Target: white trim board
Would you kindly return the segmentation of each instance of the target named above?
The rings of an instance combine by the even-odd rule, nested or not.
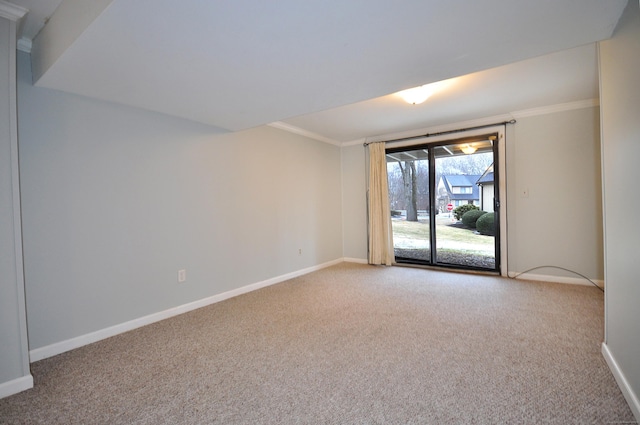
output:
[[[546,282],[566,284],[571,284],[587,286],[593,286],[592,283],[582,278],[564,277],[548,275],[543,275],[527,273],[521,275],[517,272],[509,271],[507,277],[513,278],[517,275],[516,279],[521,280],[541,281]],[[368,264],[368,260],[366,259],[343,257],[344,262],[363,264]],[[604,280],[591,279],[602,288],[604,288]],[[443,267],[442,271],[454,271],[451,269],[444,269]]]
[[[546,114],[555,113],[573,110],[599,106],[599,99],[587,99],[579,101],[570,102],[559,104],[551,105],[543,107],[527,109],[527,110],[516,111],[509,113],[516,119],[537,116]]]
[[[29,389],[33,388],[33,378],[31,374],[6,382],[0,384],[0,399],[10,396]]]
[[[583,278],[579,277],[567,277],[548,275],[515,272],[513,271],[508,271],[508,277],[513,278],[520,280],[526,280],[547,282],[567,284],[572,284],[589,286],[593,286],[593,284],[587,280]],[[602,288],[604,288],[604,280],[590,279]]]
[[[601,351],[604,358],[628,404],[637,422],[640,423],[640,400],[631,387],[608,347],[606,343],[603,343]]]
[[[24,37],[21,37],[17,42],[17,49],[21,51],[29,54],[31,53],[32,45],[32,41]]]
[[[508,271],[508,277],[513,278],[517,275],[516,279],[521,280],[526,280],[547,282],[565,284],[571,284],[587,286],[593,286],[592,283],[582,278],[564,277],[548,275],[542,275],[526,273],[518,276],[518,272]],[[344,262],[363,264],[368,264],[367,259],[351,258],[345,256]],[[591,279],[602,288],[604,288],[604,280],[597,280]],[[455,270],[452,269],[443,269],[439,270],[450,272]],[[435,270],[432,267],[431,270]]]
[[[222,301],[303,275],[344,262],[343,257],[335,260],[282,275],[209,297],[152,314],[90,333],[31,350],[30,354],[31,362],[33,362],[51,357],[98,341],[138,328]]]
[[[251,284],[229,291],[142,317],[90,333],[31,350],[30,355],[31,362],[42,360],[122,333],[166,319],[191,311],[272,285],[344,262],[363,264],[369,264],[366,259],[344,257],[318,265],[310,267]],[[582,279],[540,275],[532,275],[528,274],[527,279],[560,283],[590,284]],[[0,399],[4,385],[17,385],[12,381],[6,384],[0,385]],[[17,391],[21,391],[32,387],[26,387]],[[33,386],[30,374],[27,378],[31,379],[31,386]],[[509,272],[510,277],[515,272]],[[595,283],[602,284],[601,280]]]

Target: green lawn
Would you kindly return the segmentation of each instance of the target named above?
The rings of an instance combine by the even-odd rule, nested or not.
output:
[[[440,223],[437,223],[436,233],[439,239],[466,243],[471,244],[486,245],[493,246],[494,242],[494,238],[490,236],[475,234],[473,230],[464,228],[455,227]],[[392,220],[393,230],[395,236],[411,239],[429,239],[429,221],[410,222],[402,220]]]
[[[449,252],[453,252],[467,255],[494,256],[495,242],[494,237],[476,234],[474,230],[470,229],[453,226],[449,218],[444,217],[438,219],[436,226],[438,249],[439,253]],[[394,240],[394,246],[397,249],[420,250],[429,249],[429,224],[428,220],[416,222],[410,222],[394,219],[392,221]]]

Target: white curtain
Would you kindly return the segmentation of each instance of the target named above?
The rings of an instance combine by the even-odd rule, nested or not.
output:
[[[384,265],[391,265],[395,261],[393,243],[390,208],[388,194],[387,166],[386,161],[385,146],[385,142],[369,143],[369,185],[368,208],[369,260],[369,264]]]

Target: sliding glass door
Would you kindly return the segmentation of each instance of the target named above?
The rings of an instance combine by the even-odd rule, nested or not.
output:
[[[389,196],[392,222],[395,257],[412,261],[423,262],[431,262],[431,206],[429,178],[429,151],[425,148],[413,150],[409,150],[387,153],[387,166],[389,186]]]
[[[397,263],[427,264],[478,270],[499,270],[499,224],[497,207],[499,203],[497,198],[498,176],[493,164],[497,162],[497,135],[490,134],[472,138],[453,140],[442,143],[387,149],[387,162],[390,205],[391,209],[395,256]]]

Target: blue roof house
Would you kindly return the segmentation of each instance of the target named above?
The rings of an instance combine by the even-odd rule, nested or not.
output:
[[[480,207],[480,190],[477,184],[478,180],[483,176],[479,175],[442,175],[439,180],[437,188],[437,197],[438,207],[441,212],[445,212],[448,203],[452,203],[454,208],[466,204],[473,204]]]

